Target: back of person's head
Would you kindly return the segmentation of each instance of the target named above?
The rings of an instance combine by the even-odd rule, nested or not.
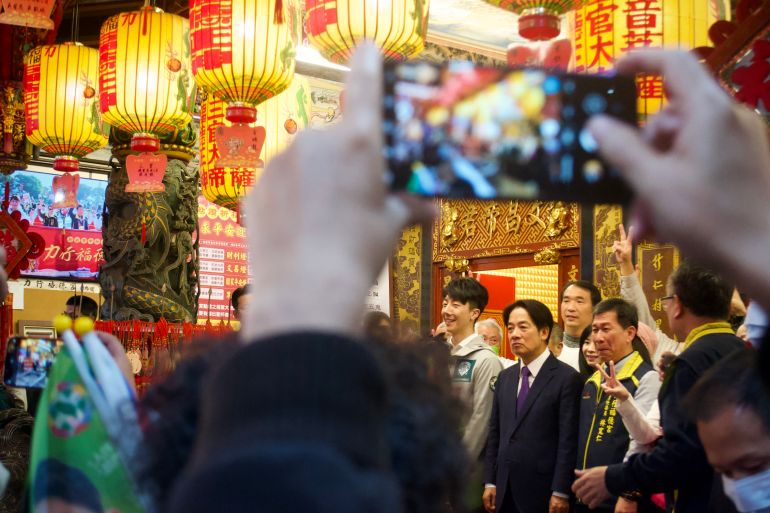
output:
[[[594,309],[594,316],[600,315],[609,312],[615,312],[617,321],[624,330],[629,327],[633,327],[638,330],[639,321],[636,307],[630,303],[620,298],[609,298],[598,303]]]
[[[539,331],[545,328],[548,330],[548,337],[550,337],[554,324],[553,316],[550,310],[546,305],[539,301],[530,299],[519,300],[505,307],[503,311],[503,318],[506,325],[508,325],[510,315],[513,310],[520,308],[526,311],[534,324]]]
[[[180,474],[179,470],[188,464],[198,432],[201,409],[201,399],[206,381],[211,370],[235,353],[240,346],[237,336],[233,334],[222,339],[216,338],[197,339],[181,347],[182,359],[171,373],[158,379],[154,378],[153,383],[139,401],[139,410],[148,421],[144,430],[146,451],[138,461],[139,480],[142,487],[152,493],[160,506],[164,505]]]
[[[250,289],[249,285],[244,285],[246,286],[239,287],[234,290],[231,295],[231,304],[234,310],[238,312],[238,307],[240,298],[244,295],[250,293]]]
[[[694,315],[700,317],[723,320],[728,319],[734,286],[710,269],[692,264],[685,259],[674,271],[669,279],[671,286],[671,294],[677,296],[684,307]]]
[[[469,463],[467,454],[456,426],[460,425],[463,408],[457,397],[452,394],[446,348],[430,343],[393,343],[380,339],[370,346],[381,362],[390,386],[390,411],[388,415],[388,434],[393,470],[401,487],[405,513],[437,513],[447,511],[446,504],[452,504],[454,512],[461,508]]]
[[[381,311],[369,311],[364,315],[363,322],[363,326],[364,332],[368,337],[372,337],[388,339],[392,338],[392,329],[390,317],[385,313]]]
[[[757,353],[752,349],[744,349],[733,353],[721,360],[705,373],[691,389],[683,402],[684,409],[691,419],[697,422],[707,422],[715,418],[728,407],[748,409],[757,415],[761,421],[765,432],[770,435],[770,394],[764,384],[759,371]]]
[[[442,294],[444,298],[448,297],[463,304],[469,304],[471,309],[478,309],[482,314],[489,300],[488,290],[475,279],[468,277],[461,277],[451,280],[444,288]]]
[[[96,318],[98,311],[98,304],[92,298],[82,295],[76,295],[70,297],[65,304],[67,306],[73,306],[75,313],[79,311],[79,315],[89,317]]]
[[[588,291],[590,295],[592,307],[596,305],[601,301],[601,293],[597,287],[592,283],[588,281],[584,280],[574,280],[567,283],[562,289],[560,293],[559,299],[560,303],[563,300],[564,294],[567,289],[572,286]]]
[[[55,499],[67,503],[69,507],[78,506],[80,511],[87,511],[91,513],[100,513],[104,511],[98,491],[86,474],[79,469],[65,464],[57,459],[44,459],[38,464],[32,488],[32,498],[34,509],[38,512],[38,504],[46,500]],[[44,507],[41,511],[54,511]]]

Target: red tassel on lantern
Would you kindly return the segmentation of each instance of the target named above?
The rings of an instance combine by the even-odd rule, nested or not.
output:
[[[274,23],[277,24],[283,24],[283,11],[282,0],[276,0],[276,2],[274,14]]]
[[[144,246],[146,243],[146,223],[144,222],[142,222],[141,233],[141,244]]]

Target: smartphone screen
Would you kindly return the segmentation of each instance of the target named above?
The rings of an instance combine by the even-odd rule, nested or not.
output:
[[[389,172],[387,178],[392,190],[405,190],[418,195],[486,199],[560,200],[587,203],[628,203],[632,194],[619,175],[596,154],[597,145],[584,125],[591,116],[602,112],[636,126],[636,87],[631,78],[554,73],[538,69],[509,69],[481,68],[467,62],[453,62],[443,65],[414,61],[386,65],[384,72],[384,131]]]
[[[11,337],[8,341],[4,372],[4,381],[6,385],[22,388],[45,388],[48,374],[62,343],[56,339],[42,338]]]

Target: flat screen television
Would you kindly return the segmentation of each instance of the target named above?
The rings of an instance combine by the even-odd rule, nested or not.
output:
[[[51,172],[23,170],[0,178],[0,191],[4,191],[6,181],[10,184],[8,213],[19,210],[22,218],[30,222],[29,231],[39,233],[47,243],[41,256],[31,261],[28,269],[21,272],[21,277],[93,281],[97,279],[99,267],[103,262],[102,241],[102,218],[107,181],[84,177],[85,173],[81,174],[77,195],[78,207],[59,209],[52,208],[53,200],[52,181],[56,174]]]

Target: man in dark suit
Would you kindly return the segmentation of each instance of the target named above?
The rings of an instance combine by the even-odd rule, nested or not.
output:
[[[517,364],[501,372],[496,383],[486,451],[484,506],[491,513],[565,513],[569,511],[569,497],[576,457],[578,416],[582,382],[577,372],[570,366],[556,359],[547,348],[551,330],[554,323],[550,310],[543,303],[533,300],[519,300],[505,308],[502,316],[507,326],[512,351],[520,358]]]

